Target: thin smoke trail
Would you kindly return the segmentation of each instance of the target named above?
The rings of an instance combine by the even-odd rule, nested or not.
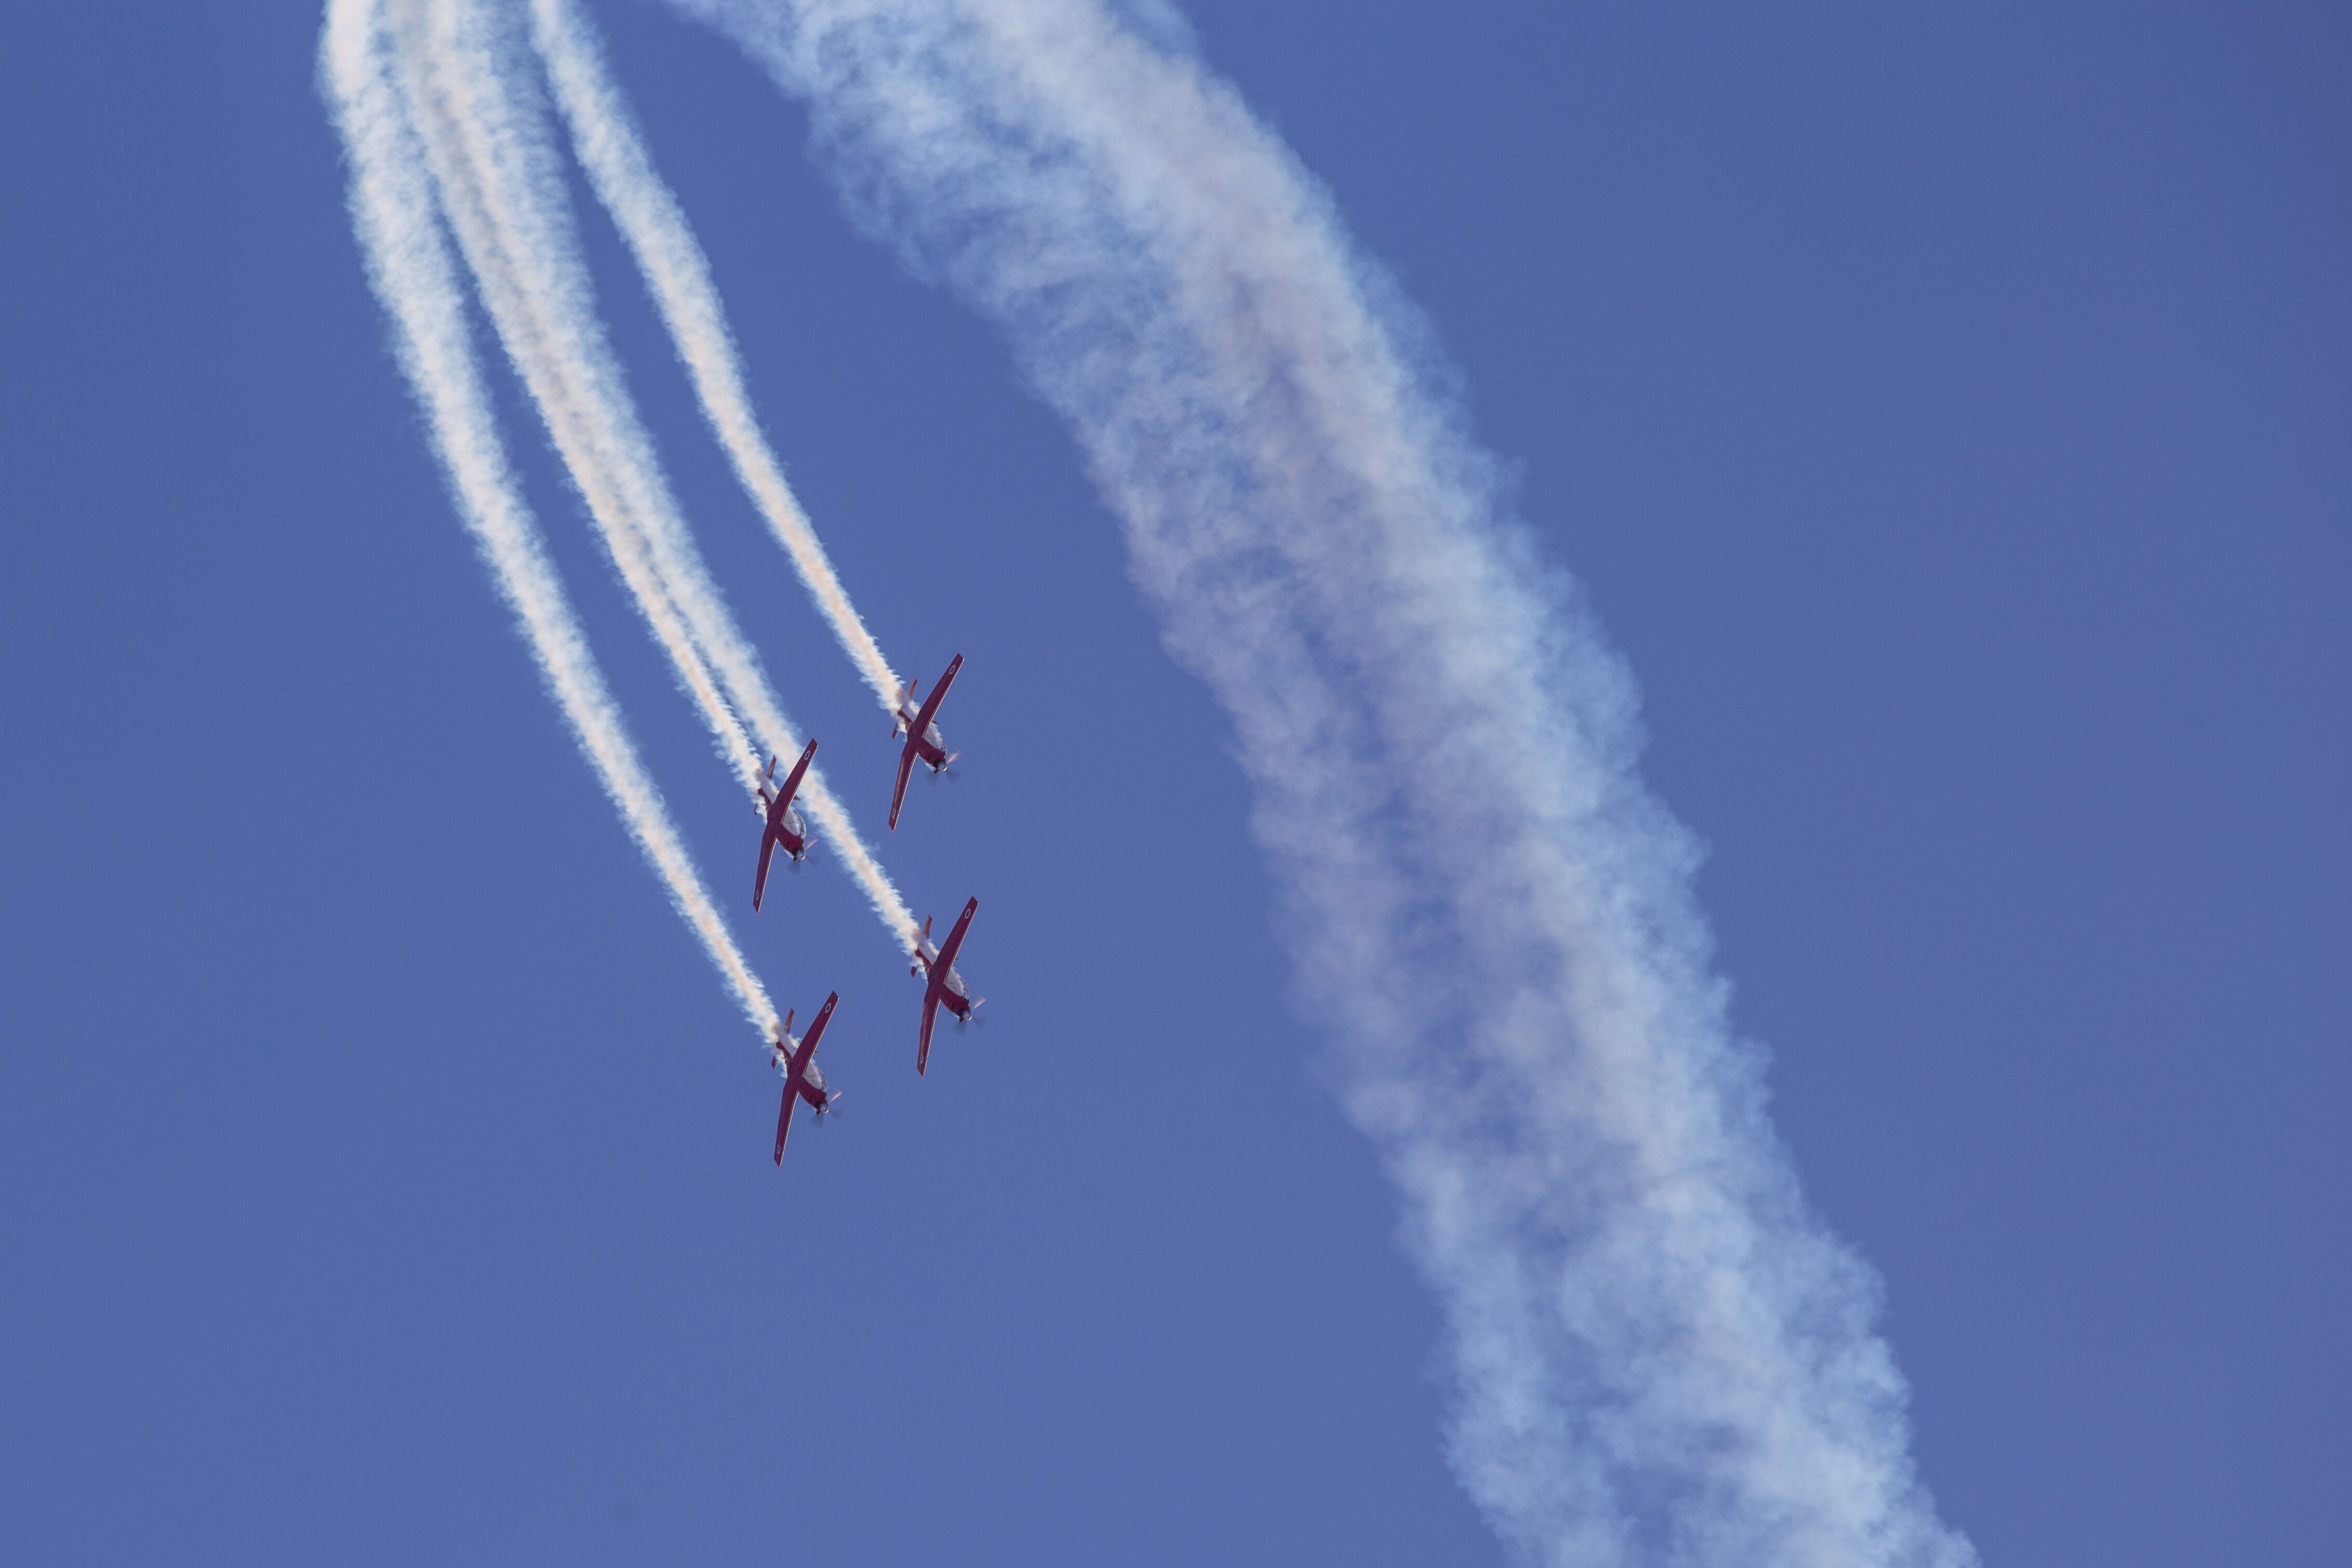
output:
[[[459,125],[469,106],[452,104],[446,84],[430,67],[435,55],[425,37],[430,21],[422,6],[394,2],[393,28],[427,162],[446,212],[473,269],[492,319],[517,362],[537,367],[556,350],[544,345],[543,323],[509,267],[500,264],[501,235],[485,214],[488,205],[474,162],[463,155]],[[755,743],[745,731],[662,577],[642,529],[618,522],[603,531],[615,565],[714,738],[719,751],[748,795],[754,789],[761,764]],[[631,516],[617,477],[597,460],[587,413],[559,380],[542,375],[531,386],[569,469],[593,515],[602,519]]]
[[[671,0],[733,37],[811,110],[819,141],[859,221],[996,320],[1037,390],[1073,426],[1179,655],[1221,698],[1255,789],[1254,829],[1276,867],[1302,992],[1336,1022],[1347,1104],[1403,1193],[1406,1242],[1444,1304],[1456,1381],[1448,1446],[1457,1476],[1522,1560],[1580,1568],[1641,1563],[1778,1568],[1963,1568],[1976,1554],[1940,1521],[1908,1458],[1904,1384],[1875,1327],[1877,1280],[1810,1209],[1766,1113],[1760,1055],[1735,1040],[1692,889],[1693,843],[1640,784],[1635,688],[1572,588],[1496,503],[1492,475],[1393,290],[1355,254],[1326,193],[1196,56],[1172,10],[1140,0]]]
[[[531,0],[532,35],[586,176],[634,255],[689,374],[708,423],[730,459],[740,481],[793,563],[818,610],[886,710],[896,711],[903,685],[857,613],[758,423],[709,265],[683,213],[654,166],[627,106],[611,79],[593,30],[569,0]]]
[[[404,53],[415,78],[425,140],[449,215],[495,324],[633,593],[691,689],[695,666],[705,665],[765,751],[789,757],[801,743],[706,570],[625,387],[596,315],[544,119],[526,99],[520,61],[492,11],[463,0],[407,6]],[[816,768],[802,784],[807,808],[895,940],[911,951],[918,925]]]
[[[408,120],[388,71],[379,15],[372,0],[331,0],[320,43],[320,78],[351,164],[351,212],[375,290],[392,319],[399,357],[421,405],[460,513],[524,632],[543,677],[623,821],[763,1041],[773,1038],[778,1019],[769,997],[737,949],[640,762],[515,485],[474,360],[458,286]]]

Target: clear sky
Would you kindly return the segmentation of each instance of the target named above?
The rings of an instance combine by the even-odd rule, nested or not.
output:
[[[748,912],[755,828],[629,610],[519,401],[513,445],[642,747],[779,1003],[844,994],[825,1051],[846,1114],[768,1165],[776,1083],[578,759],[452,514],[357,261],[306,5],[16,7],[0,26],[0,685],[7,724],[0,1120],[0,1555],[24,1562],[1500,1562],[1444,1461],[1437,1308],[1394,1241],[1395,1196],[1328,1092],[1317,1020],[1297,1011],[1222,715],[1167,658],[1071,444],[982,325],[852,233],[806,153],[806,119],[726,45],[647,4],[595,6],[662,164],[713,257],[770,433],[883,644],[922,674],[964,653],[950,727],[965,777],[917,793],[885,854],[920,914],[983,900],[965,966],[996,1016],[911,1071],[917,988],[823,856]],[[1207,56],[1282,132],[1427,316],[1545,547],[1579,577],[1643,684],[1652,785],[1712,849],[1700,880],[1741,1029],[1771,1048],[1776,1116],[1817,1206],[1883,1274],[1924,1478],[1990,1564],[2342,1563],[2351,1037],[2352,25],[2325,6],[1440,6],[1192,4]],[[714,570],[870,835],[894,756],[878,716],[725,471],[610,233],[589,227],[606,312]]]

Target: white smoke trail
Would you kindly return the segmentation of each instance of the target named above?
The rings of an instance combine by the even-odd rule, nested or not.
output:
[[[527,70],[499,12],[471,0],[397,0],[395,34],[412,82],[422,139],[446,212],[492,319],[633,595],[726,749],[733,714],[739,713],[763,751],[790,758],[801,742],[709,576],[627,393],[597,316],[545,118],[530,97]],[[801,787],[809,812],[901,948],[911,951],[918,924],[814,767]],[[748,789],[758,764],[755,753],[739,746],[733,758]],[[711,700],[712,679],[726,702]]]
[[[1570,584],[1496,509],[1490,474],[1387,285],[1353,253],[1327,195],[1192,53],[1180,21],[1148,0],[672,0],[733,37],[811,108],[819,139],[860,220],[988,312],[1085,447],[1178,656],[1207,680],[1232,716],[1255,793],[1255,829],[1276,865],[1305,996],[1337,1025],[1349,1108],[1404,1193],[1406,1241],[1444,1302],[1457,1380],[1449,1452],[1463,1484],[1524,1561],[1580,1567],[1642,1563],[1773,1568],[1962,1568],[1976,1554],[1940,1521],[1908,1458],[1905,1385],[1876,1333],[1876,1278],[1808,1208],[1765,1111],[1760,1054],[1735,1041],[1692,890],[1693,842],[1639,784],[1635,691]]]
[[[385,42],[373,0],[331,0],[321,37],[320,78],[351,164],[351,211],[374,288],[392,319],[399,357],[422,407],[461,515],[525,632],[543,676],[624,821],[764,1042],[777,1030],[776,1013],[763,988],[738,951],[639,760],[512,477],[473,355],[454,264],[441,231],[410,121],[387,68]]]
[[[757,420],[708,263],[680,207],[655,168],[629,110],[612,82],[593,30],[568,0],[531,0],[532,32],[582,166],[635,256],[690,376],[708,422],[731,461],[740,480],[794,565],[815,605],[886,710],[896,712],[903,687],[850,600]]]
[[[485,214],[486,204],[474,164],[461,155],[459,125],[470,106],[452,103],[444,74],[427,68],[435,56],[425,44],[429,22],[423,6],[394,0],[388,21],[426,158],[445,210],[475,271],[494,323],[509,344],[543,327],[509,268],[499,264],[499,236]],[[681,683],[711,731],[719,750],[748,794],[754,790],[761,761],[663,581],[641,529],[615,524],[604,532],[617,569],[667,653]],[[594,461],[587,413],[550,377],[532,383],[560,448],[593,514],[601,519],[628,515],[617,478]],[[551,351],[543,347],[527,356],[533,366],[542,365]]]

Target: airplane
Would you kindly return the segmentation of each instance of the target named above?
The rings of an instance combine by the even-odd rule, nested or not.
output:
[[[934,719],[938,708],[960,670],[961,654],[955,655],[929,697],[923,701],[919,711],[913,706],[919,683],[909,681],[903,691],[893,732],[894,737],[902,734],[908,737],[899,764],[888,821],[889,830],[895,830],[913,764],[919,756],[936,774],[945,769],[961,754],[946,752]]]
[[[796,1040],[790,1033],[793,1012],[788,1010],[777,1041],[772,1047],[775,1064],[787,1074],[774,1142],[774,1161],[780,1168],[791,1122],[797,1103],[805,1098],[812,1105],[816,1115],[824,1115],[840,1094],[826,1092],[823,1073],[813,1060],[818,1044],[837,1000],[837,992],[829,994],[804,1037]]]
[[[775,756],[770,757],[765,776],[757,787],[765,826],[759,853],[753,901],[755,913],[760,908],[773,852],[780,843],[795,864],[804,858],[809,844],[805,823],[792,803],[818,743],[812,737],[779,789],[774,783]]]
[[[961,1022],[971,1019],[982,999],[971,999],[968,985],[953,965],[977,908],[976,897],[970,899],[943,945],[934,949],[929,939],[931,922],[928,917],[917,943],[910,974],[929,976],[922,1008],[918,1059],[919,1077],[925,1074],[937,1009],[942,1002]]]

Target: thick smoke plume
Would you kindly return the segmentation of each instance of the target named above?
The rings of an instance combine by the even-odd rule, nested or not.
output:
[[[672,0],[735,38],[812,112],[821,150],[862,223],[995,320],[1041,395],[1067,419],[1129,538],[1135,576],[1163,618],[1169,645],[1223,700],[1255,790],[1255,831],[1276,868],[1304,996],[1336,1022],[1348,1106],[1402,1190],[1408,1246],[1444,1302],[1456,1382],[1449,1448],[1459,1478],[1521,1558],[1578,1568],[1636,1563],[1817,1568],[1973,1563],[1973,1551],[1940,1523],[1908,1460],[1904,1385],[1874,1328],[1876,1280],[1808,1208],[1764,1110],[1760,1061],[1734,1040],[1691,888],[1695,846],[1638,782],[1635,690],[1566,580],[1496,507],[1491,467],[1420,356],[1410,319],[1352,249],[1327,196],[1148,0],[1116,10],[1097,0]]]

